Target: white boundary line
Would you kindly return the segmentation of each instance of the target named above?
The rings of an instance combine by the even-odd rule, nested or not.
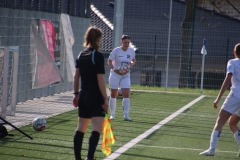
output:
[[[199,151],[201,151],[204,149],[189,148],[184,148],[174,147],[170,147],[156,146],[151,146],[147,145],[149,146],[143,145],[139,145],[137,144],[134,146],[145,147],[157,148],[168,149],[183,150]],[[236,151],[230,151],[216,150],[217,152],[226,153],[239,153]]]
[[[186,105],[175,112],[161,121],[151,128],[143,133],[120,148],[118,149],[103,160],[113,160],[129,149],[135,145],[140,141],[148,136],[154,132],[168,122],[177,116],[188,108],[192,106],[194,104],[206,96],[204,95],[202,95],[200,96]]]

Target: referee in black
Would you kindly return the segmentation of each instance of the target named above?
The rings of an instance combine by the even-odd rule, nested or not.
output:
[[[76,67],[73,84],[74,90],[73,106],[78,107],[78,124],[76,132],[73,140],[74,144],[74,148],[75,160],[81,160],[81,153],[83,138],[89,123],[91,118],[92,124],[92,132],[89,138],[89,142],[88,153],[86,160],[94,160],[94,156],[101,132],[102,132],[105,113],[108,109],[108,100],[106,91],[106,87],[104,77],[105,72],[104,63],[104,58],[102,54],[98,51],[102,40],[102,32],[98,27],[90,26],[87,30],[85,34],[85,38],[84,47],[86,47],[78,56],[76,60]],[[81,89],[79,93],[79,80],[81,77]]]

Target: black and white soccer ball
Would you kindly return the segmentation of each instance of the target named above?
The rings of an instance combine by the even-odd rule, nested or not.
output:
[[[34,130],[39,131],[41,131],[45,129],[46,127],[47,122],[46,121],[45,119],[41,117],[38,117],[34,119],[32,125],[34,129]]]

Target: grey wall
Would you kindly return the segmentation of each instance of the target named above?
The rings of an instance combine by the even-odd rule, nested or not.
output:
[[[0,8],[0,36],[1,46],[19,46],[20,48],[19,56],[18,79],[17,98],[17,102],[23,102],[30,99],[37,98],[63,92],[72,90],[72,82],[68,81],[67,76],[67,72],[66,63],[67,59],[65,50],[66,48],[63,37],[63,32],[60,26],[60,60],[61,62],[60,71],[63,77],[64,81],[59,83],[53,84],[42,88],[34,89],[32,88],[33,78],[33,74],[35,74],[35,67],[33,67],[35,63],[34,58],[36,53],[30,50],[31,46],[35,44],[30,41],[30,23],[32,19],[47,19],[53,21],[58,21],[60,25],[60,14],[47,13],[47,12],[34,11],[20,10],[16,9]],[[76,17],[71,16],[70,18],[74,36],[75,41],[73,48],[74,59],[83,48],[83,37],[86,30],[90,23],[90,18],[86,18]]]

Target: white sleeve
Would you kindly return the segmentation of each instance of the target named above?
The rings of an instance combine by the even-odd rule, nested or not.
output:
[[[109,56],[110,61],[111,60],[114,60],[116,57],[117,49],[115,49],[117,48],[113,49]]]
[[[227,73],[225,74],[232,73],[234,72],[234,67],[231,60],[229,60],[227,64]]]

